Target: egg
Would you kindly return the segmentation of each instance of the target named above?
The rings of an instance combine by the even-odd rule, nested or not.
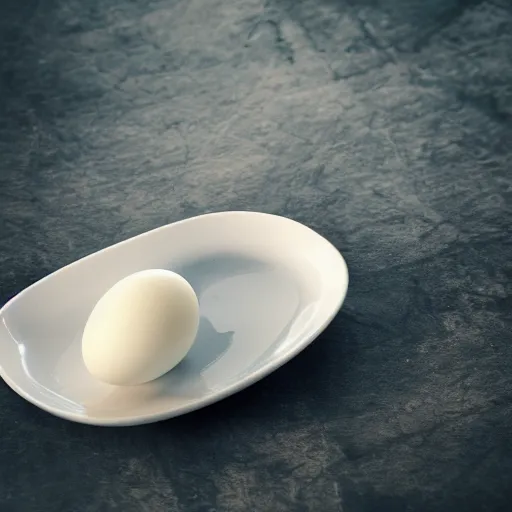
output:
[[[196,338],[199,322],[199,306],[197,297],[191,285],[180,275],[169,270],[153,269],[135,273],[119,281],[102,296],[93,309],[86,323],[82,338],[82,354],[85,365],[92,376],[107,383],[117,385],[137,385],[156,379],[173,368],[186,356]]]

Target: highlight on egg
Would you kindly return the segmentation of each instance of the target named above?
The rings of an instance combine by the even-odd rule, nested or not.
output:
[[[145,383],[157,378],[174,368],[186,355],[192,346],[197,334],[199,323],[199,305],[197,297],[192,287],[185,278],[172,271],[159,269],[152,269],[135,273],[119,281],[102,296],[92,311],[86,324],[82,338],[82,356],[87,370],[97,379],[115,385],[135,385]]]

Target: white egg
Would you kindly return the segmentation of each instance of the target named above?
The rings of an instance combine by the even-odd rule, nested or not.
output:
[[[82,354],[85,365],[90,373],[99,380],[116,385],[134,385],[144,383],[157,378],[172,369],[185,357],[195,340],[199,323],[199,309],[198,300],[192,286],[181,276],[168,270],[145,270],[131,275],[121,280],[108,290],[98,302],[91,313],[84,330],[82,340]]]

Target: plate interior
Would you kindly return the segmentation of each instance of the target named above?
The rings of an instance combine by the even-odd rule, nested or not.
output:
[[[297,265],[286,265],[281,262],[258,259],[235,253],[221,253],[204,257],[170,269],[177,271],[191,283],[199,298],[201,315],[199,332],[194,345],[184,360],[174,370],[154,381],[140,386],[118,387],[99,382],[90,376],[83,363],[81,355],[81,336],[89,311],[85,309],[74,313],[74,322],[62,322],[58,311],[43,324],[47,331],[28,332],[21,336],[17,335],[17,325],[9,329],[9,335],[17,350],[25,383],[44,401],[61,410],[105,421],[132,417],[135,411],[140,415],[152,415],[164,411],[186,409],[249,377],[267,364],[295,346],[297,340],[307,335],[321,291],[319,281],[314,278],[314,268],[309,268],[307,273]]]

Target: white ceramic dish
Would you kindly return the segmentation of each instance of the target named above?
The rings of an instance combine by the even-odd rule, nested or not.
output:
[[[24,398],[41,408],[60,417],[79,422],[100,425],[132,425],[162,420],[198,409],[237,392],[264,377],[285,363],[311,343],[331,321],[343,303],[348,285],[347,267],[340,253],[325,239],[307,227],[289,219],[268,214],[247,212],[222,212],[195,217],[159,228],[110,247],[79,260],[53,273],[26,289],[7,303],[0,311],[0,374],[9,386]],[[150,383],[132,387],[117,387],[96,381],[88,373],[81,358],[81,334],[88,316],[96,302],[115,282],[134,272],[150,268],[165,268],[174,270],[185,276],[194,288],[200,301],[201,319],[198,337],[184,361],[169,373]]]

